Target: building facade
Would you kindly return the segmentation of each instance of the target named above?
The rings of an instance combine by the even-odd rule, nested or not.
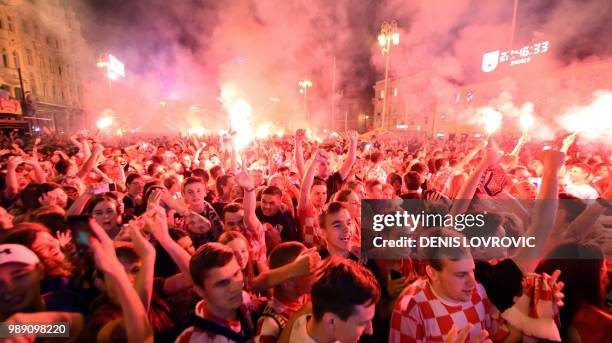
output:
[[[83,69],[81,63],[95,63],[95,58],[90,54],[82,34],[76,14],[59,0],[0,0],[0,85],[12,97],[21,101],[23,117],[28,119],[34,129],[46,127],[60,131],[70,131],[79,125],[83,110],[82,101]]]

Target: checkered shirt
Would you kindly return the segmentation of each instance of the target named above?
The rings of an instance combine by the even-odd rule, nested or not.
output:
[[[265,237],[265,227],[260,223],[257,228],[247,228],[241,231],[249,242],[249,246],[251,255],[250,258],[255,261],[263,262],[267,263],[267,249]]]
[[[298,207],[298,222],[301,236],[303,240],[304,245],[308,247],[315,247],[320,248],[325,247],[324,239],[320,227],[318,220],[318,214],[315,210],[313,204],[308,204],[306,208],[302,209]]]
[[[470,301],[455,305],[450,305],[445,303],[435,295],[428,280],[423,277],[407,287],[397,301],[392,316],[389,343],[428,342],[442,342],[454,324],[458,331],[470,323],[474,325],[470,333],[470,337],[474,337],[483,329],[489,331],[489,337],[494,341],[500,341],[506,338],[509,333],[504,321],[496,307],[490,302],[482,285],[478,283],[474,289]]]

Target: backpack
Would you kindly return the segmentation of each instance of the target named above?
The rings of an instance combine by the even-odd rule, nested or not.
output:
[[[283,330],[288,321],[288,318],[281,314],[277,312],[272,308],[270,306],[266,306],[263,312],[260,316],[260,318],[265,317],[269,317],[273,319],[276,323],[281,331]]]

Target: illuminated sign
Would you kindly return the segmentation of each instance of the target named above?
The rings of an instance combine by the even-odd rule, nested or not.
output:
[[[483,54],[482,63],[482,71],[487,73],[495,70],[499,64],[510,62],[510,66],[518,65],[527,63],[531,61],[531,57],[535,55],[543,54],[549,51],[549,41],[544,41],[526,46],[515,50],[514,49],[502,51],[498,50],[493,51]]]
[[[113,55],[109,54],[108,57],[108,78],[114,80],[118,79],[120,77],[125,77],[125,73],[124,64],[122,63],[116,58]]]

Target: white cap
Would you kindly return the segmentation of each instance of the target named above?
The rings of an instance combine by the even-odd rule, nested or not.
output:
[[[9,263],[22,263],[28,265],[34,265],[40,262],[40,261],[36,254],[26,247],[22,245],[16,244],[0,244],[0,266]]]

